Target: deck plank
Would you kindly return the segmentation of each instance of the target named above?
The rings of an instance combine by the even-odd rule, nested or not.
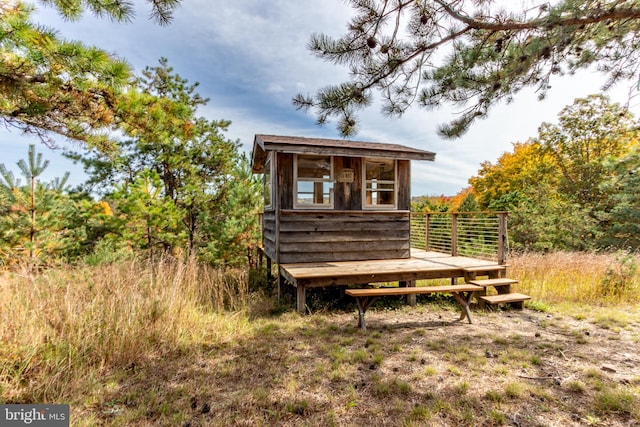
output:
[[[432,252],[411,248],[411,258],[378,260],[321,262],[284,264],[280,266],[286,278],[294,285],[313,286],[326,286],[347,284],[370,283],[392,281],[429,279],[455,277],[463,277],[465,268],[488,266],[495,266],[495,262],[460,256],[453,257],[449,255],[436,252]]]

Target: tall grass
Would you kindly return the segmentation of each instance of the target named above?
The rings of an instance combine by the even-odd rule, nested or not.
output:
[[[193,262],[162,262],[152,267],[139,259],[92,267],[84,266],[48,271],[35,275],[23,272],[0,275],[0,402],[64,402],[91,386],[90,379],[112,369],[119,369],[147,358],[161,357],[174,352],[189,352],[192,347],[202,343],[217,343],[239,337],[250,329],[244,311],[248,301],[247,272],[239,270],[221,271]],[[225,310],[237,312],[237,316],[230,316]]]
[[[553,253],[522,253],[511,256],[509,260],[509,274],[520,281],[518,289],[530,295],[535,299],[551,303],[579,303],[600,305],[604,304],[637,303],[640,299],[640,275],[637,267],[640,262],[640,256],[626,253],[592,253],[570,252],[555,252]]]
[[[152,267],[140,260],[121,260],[115,263],[54,269],[34,275],[26,271],[0,274],[0,402],[9,403],[49,402],[70,403],[104,385],[105,379],[129,366],[144,365],[145,360],[173,357],[189,363],[191,356],[197,357],[207,346],[250,338],[256,331],[247,314],[265,306],[266,299],[250,297],[248,272],[244,270],[219,270],[194,262],[162,262]],[[509,275],[520,280],[520,290],[531,295],[535,300],[553,303],[565,302],[588,304],[637,303],[640,299],[640,289],[637,265],[639,257],[619,254],[552,253],[548,254],[522,254],[511,257]]]

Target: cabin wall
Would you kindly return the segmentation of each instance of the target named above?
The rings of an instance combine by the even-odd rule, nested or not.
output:
[[[362,179],[363,158],[334,156],[334,173],[337,178],[343,169],[353,169],[353,182],[334,182],[334,208],[329,210],[321,209],[293,209],[294,187],[293,153],[277,153],[274,174],[274,205],[272,210],[265,210],[263,218],[263,245],[266,255],[276,263],[321,262],[403,258],[410,258],[410,160],[397,160],[397,210],[363,210]]]
[[[389,212],[315,211],[290,210],[279,212],[279,263],[346,261],[399,258],[408,258],[410,254],[410,229],[409,212]]]
[[[268,210],[270,211],[265,211],[262,217],[263,223],[263,230],[262,239],[264,251],[267,256],[272,260],[277,261],[276,238],[276,210]]]

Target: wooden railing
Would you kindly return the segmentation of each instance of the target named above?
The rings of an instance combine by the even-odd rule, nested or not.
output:
[[[425,213],[419,212],[411,212],[411,247],[445,253],[455,256],[466,256],[494,260],[500,264],[505,264],[507,253],[507,212],[448,212],[444,213],[436,212]]]

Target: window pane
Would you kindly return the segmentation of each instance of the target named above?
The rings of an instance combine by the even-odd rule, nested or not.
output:
[[[325,204],[330,205],[331,203],[331,193],[333,190],[333,183],[331,182],[324,182],[323,185],[323,198],[322,203]]]
[[[272,206],[272,192],[271,169],[271,161],[269,160],[265,163],[264,170],[264,203],[265,207]]]
[[[302,193],[298,192],[298,196],[297,203],[301,205],[312,205],[313,203],[313,193]]]
[[[331,179],[331,156],[299,155],[298,154],[297,158],[297,166],[298,178],[310,178]]]
[[[367,205],[389,205],[394,206],[394,193],[387,191],[367,191]]]
[[[395,181],[395,162],[392,160],[366,160],[366,179],[368,180],[375,179]]]
[[[310,181],[298,181],[298,193],[306,193],[313,194],[314,188],[314,183]]]
[[[333,183],[329,182],[321,182],[303,181],[299,180],[297,184],[297,203],[301,205],[310,205],[314,204],[331,205],[331,193],[333,189]]]
[[[365,159],[365,202],[367,206],[382,206],[393,207],[395,204],[396,180],[395,171],[395,161],[383,159]]]
[[[306,155],[298,154],[295,161],[296,167],[296,205],[303,206],[325,206],[330,207],[332,204],[332,193],[333,189],[332,174],[332,160],[331,156],[317,155]]]

